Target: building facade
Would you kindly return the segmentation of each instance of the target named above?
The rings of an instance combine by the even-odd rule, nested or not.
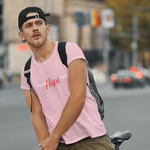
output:
[[[93,28],[88,22],[88,15],[91,10],[95,10],[99,11],[105,7],[105,3],[101,0],[24,0],[0,0],[0,59],[1,67],[14,73],[19,74],[23,65],[24,65],[27,60],[32,54],[32,52],[26,43],[22,43],[18,35],[19,30],[18,27],[18,15],[20,11],[26,7],[31,6],[35,6],[39,7],[43,9],[45,13],[49,13],[52,15],[46,18],[51,27],[50,37],[52,40],[76,42],[82,49],[90,49],[91,47],[95,47],[100,50],[101,46],[101,38],[100,34],[101,30],[101,25]],[[85,19],[86,23],[80,29],[77,24],[75,16],[75,12],[81,12],[86,15]]]

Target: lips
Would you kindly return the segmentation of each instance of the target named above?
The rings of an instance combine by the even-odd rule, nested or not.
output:
[[[42,35],[39,33],[35,33],[31,36],[34,38],[38,38]]]

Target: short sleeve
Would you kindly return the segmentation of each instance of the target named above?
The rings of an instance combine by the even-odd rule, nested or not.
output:
[[[67,61],[68,66],[70,63],[76,59],[79,59],[80,58],[85,60],[88,67],[88,63],[85,57],[83,52],[79,46],[75,43],[73,43],[67,42],[66,47]]]
[[[24,66],[22,67],[21,76],[21,89],[31,90],[30,89],[30,87],[27,82],[27,79],[24,75]]]

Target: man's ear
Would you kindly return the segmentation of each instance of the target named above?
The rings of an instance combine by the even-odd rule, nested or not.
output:
[[[46,25],[47,31],[47,35],[51,34],[50,33],[50,28],[51,28],[49,24]]]
[[[19,31],[21,32],[18,33],[20,38],[22,41],[22,42],[26,42],[26,40],[24,36],[23,32]]]

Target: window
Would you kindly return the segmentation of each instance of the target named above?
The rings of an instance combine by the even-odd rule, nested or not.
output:
[[[3,2],[4,1],[0,0],[0,42],[4,41],[3,40]]]

